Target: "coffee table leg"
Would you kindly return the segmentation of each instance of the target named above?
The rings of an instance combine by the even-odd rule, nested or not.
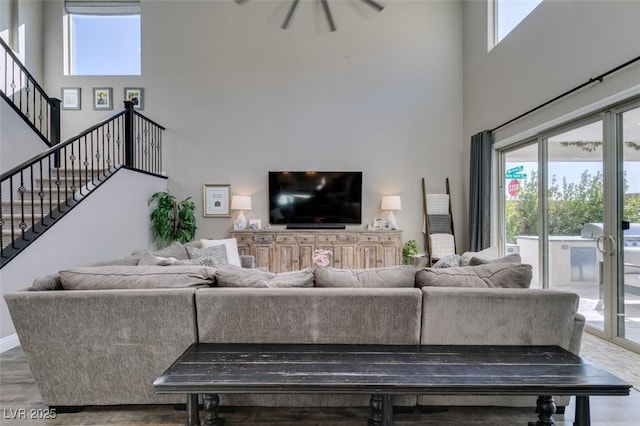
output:
[[[199,412],[198,405],[198,394],[188,394],[187,399],[187,426],[200,426]]]
[[[556,407],[553,396],[539,396],[537,400],[537,407],[536,412],[539,413],[537,422],[529,422],[529,426],[549,426],[554,425],[553,415],[556,411]]]
[[[370,400],[371,414],[368,422],[368,426],[392,426],[392,411],[393,409],[391,399],[391,395],[387,395],[373,394]]]
[[[205,394],[203,403],[205,411],[205,426],[220,426],[224,425],[224,419],[218,417],[219,405],[219,396],[216,394]]]
[[[590,426],[590,405],[588,396],[576,396],[576,405],[574,426]]]

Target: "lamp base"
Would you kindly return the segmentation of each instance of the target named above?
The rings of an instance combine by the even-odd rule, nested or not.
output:
[[[234,223],[234,230],[242,230],[246,229],[247,225],[247,219],[243,212],[241,210]]]
[[[397,230],[398,228],[398,226],[396,218],[393,212],[394,211],[390,211],[388,216],[387,219],[389,223],[389,229],[393,230]]]

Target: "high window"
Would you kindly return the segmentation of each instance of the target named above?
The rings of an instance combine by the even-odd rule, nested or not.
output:
[[[140,5],[138,1],[90,1],[69,0],[65,2],[66,13],[65,18],[65,75],[141,75],[141,67]]]
[[[495,24],[495,39],[494,44],[497,44],[505,37],[536,8],[543,0],[494,0]]]

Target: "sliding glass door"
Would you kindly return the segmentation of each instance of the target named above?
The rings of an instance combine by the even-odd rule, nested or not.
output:
[[[579,312],[585,316],[587,326],[592,332],[640,352],[640,105],[636,103],[617,110],[612,109],[549,131],[537,137],[501,151],[502,241],[504,253],[519,252],[523,262],[533,265],[532,287],[574,291],[580,295]]]
[[[616,322],[615,326],[617,337],[640,345],[640,106],[616,114],[616,123],[620,156],[618,163],[618,183],[621,188],[619,200],[617,236],[617,262],[615,275],[620,277],[615,288]]]

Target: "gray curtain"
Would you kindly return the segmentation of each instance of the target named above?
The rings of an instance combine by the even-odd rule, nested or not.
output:
[[[470,201],[469,205],[470,237],[470,251],[479,251],[488,248],[491,243],[491,165],[493,137],[490,131],[486,130],[472,136],[471,141],[470,170]]]

